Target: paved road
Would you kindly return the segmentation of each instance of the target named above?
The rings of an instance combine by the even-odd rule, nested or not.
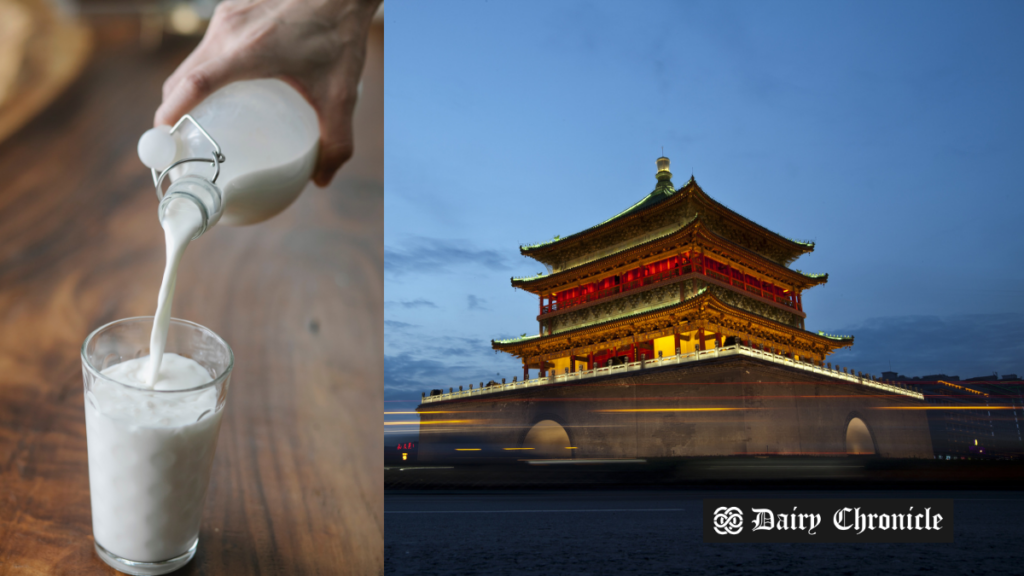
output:
[[[846,497],[955,498],[955,544],[806,544],[734,544],[704,545],[701,532],[702,498],[807,497],[807,492],[595,492],[507,492],[388,492],[385,497],[385,575],[547,575],[770,574],[774,575],[827,574],[842,576],[858,574],[1018,574],[1024,572],[1024,492],[820,491],[812,495],[823,498]]]

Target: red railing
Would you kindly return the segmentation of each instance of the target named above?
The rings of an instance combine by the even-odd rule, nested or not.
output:
[[[753,285],[747,282],[743,279],[735,278],[707,268],[708,267],[697,265],[697,272],[716,279],[720,281],[742,289],[761,297],[784,305],[791,308],[797,308],[793,300],[788,296],[782,296]]]
[[[555,301],[540,307],[542,315],[579,306],[674,278],[694,271],[739,288],[763,298],[777,302],[791,308],[795,308],[793,301],[787,297],[778,295],[754,286],[740,279],[730,277],[717,271],[711,270],[704,266],[687,263],[672,269],[656,273],[637,279],[621,283],[621,284],[576,297]]]
[[[622,293],[640,288],[692,272],[692,267],[688,264],[683,266],[650,275],[642,278],[624,282],[618,285],[577,297],[554,302],[541,308],[541,313],[545,314],[559,310],[563,310]]]

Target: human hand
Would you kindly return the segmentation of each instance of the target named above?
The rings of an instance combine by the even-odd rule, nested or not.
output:
[[[306,98],[318,114],[321,135],[318,161],[312,178],[318,186],[327,186],[340,166],[353,154],[352,116],[365,57],[367,38],[372,18],[382,0],[226,0],[217,6],[207,31],[200,43],[163,85],[163,100],[154,117],[154,126],[172,124],[216,90],[229,83],[240,80],[274,77],[288,82]]]

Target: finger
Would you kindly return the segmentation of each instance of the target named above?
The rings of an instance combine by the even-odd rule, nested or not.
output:
[[[213,16],[205,33],[196,47],[166,80],[162,87],[162,99],[166,101],[185,77],[193,71],[227,51],[227,42],[237,35],[225,21],[229,19],[227,15],[235,3],[230,0],[222,0],[215,9]]]
[[[352,128],[352,111],[350,106],[339,106],[329,114],[321,114],[320,128],[321,134],[318,162],[314,172],[313,182],[320,187],[327,186],[344,163],[352,157],[354,150]]]
[[[325,140],[321,138],[318,161],[314,173],[313,181],[317,186],[324,187],[329,185],[337,171],[352,157],[354,149],[352,139],[351,128],[344,137],[336,140]]]
[[[162,87],[162,99],[166,100],[185,76],[206,62],[212,59],[212,54],[203,48],[205,42],[201,42],[199,46],[185,59],[165,81]]]
[[[243,79],[245,75],[245,67],[239,66],[233,61],[230,66],[226,58],[221,57],[213,59],[197,66],[183,75],[171,91],[164,99],[154,116],[154,125],[173,124],[217,89],[235,80]]]

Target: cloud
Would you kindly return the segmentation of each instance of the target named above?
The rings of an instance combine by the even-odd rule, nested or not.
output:
[[[488,310],[484,305],[488,302],[485,299],[479,298],[471,294],[467,296],[468,306],[468,310]]]
[[[444,360],[416,358],[407,353],[384,357],[384,378],[385,388],[393,392],[403,391],[424,392],[434,388],[446,388],[486,381],[495,378],[495,373],[488,367],[483,369],[480,363],[468,359],[463,355],[438,355]]]
[[[493,270],[504,270],[511,269],[504,255],[495,250],[473,248],[472,242],[419,237],[410,240],[402,247],[385,247],[385,259],[384,268],[386,272],[398,275],[410,273],[447,273],[451,267],[468,264]]]
[[[493,364],[494,352],[490,346],[490,342],[481,338],[472,338],[434,334],[427,338],[417,338],[406,343],[398,348],[396,352],[416,357],[457,359],[463,362],[471,361],[488,365]]]
[[[385,302],[385,307],[400,306],[407,309],[420,308],[439,308],[434,302],[421,298],[410,301],[391,301]]]
[[[838,364],[876,375],[891,370],[910,377],[943,373],[963,378],[990,375],[994,372],[1024,374],[1024,313],[1005,314],[940,316],[905,316],[874,318],[841,331],[856,336],[853,348],[839,351],[828,357],[833,364]]]
[[[398,321],[390,320],[384,320],[384,325],[386,329],[400,330],[417,327],[417,325],[407,323]]]
[[[465,386],[494,379],[498,381],[503,377],[509,380],[522,372],[520,360],[505,354],[496,354],[487,339],[439,335],[428,339],[418,339],[409,347],[400,348],[384,358],[384,374],[385,396],[389,398],[400,398],[412,393],[418,398],[420,393],[433,389]]]

